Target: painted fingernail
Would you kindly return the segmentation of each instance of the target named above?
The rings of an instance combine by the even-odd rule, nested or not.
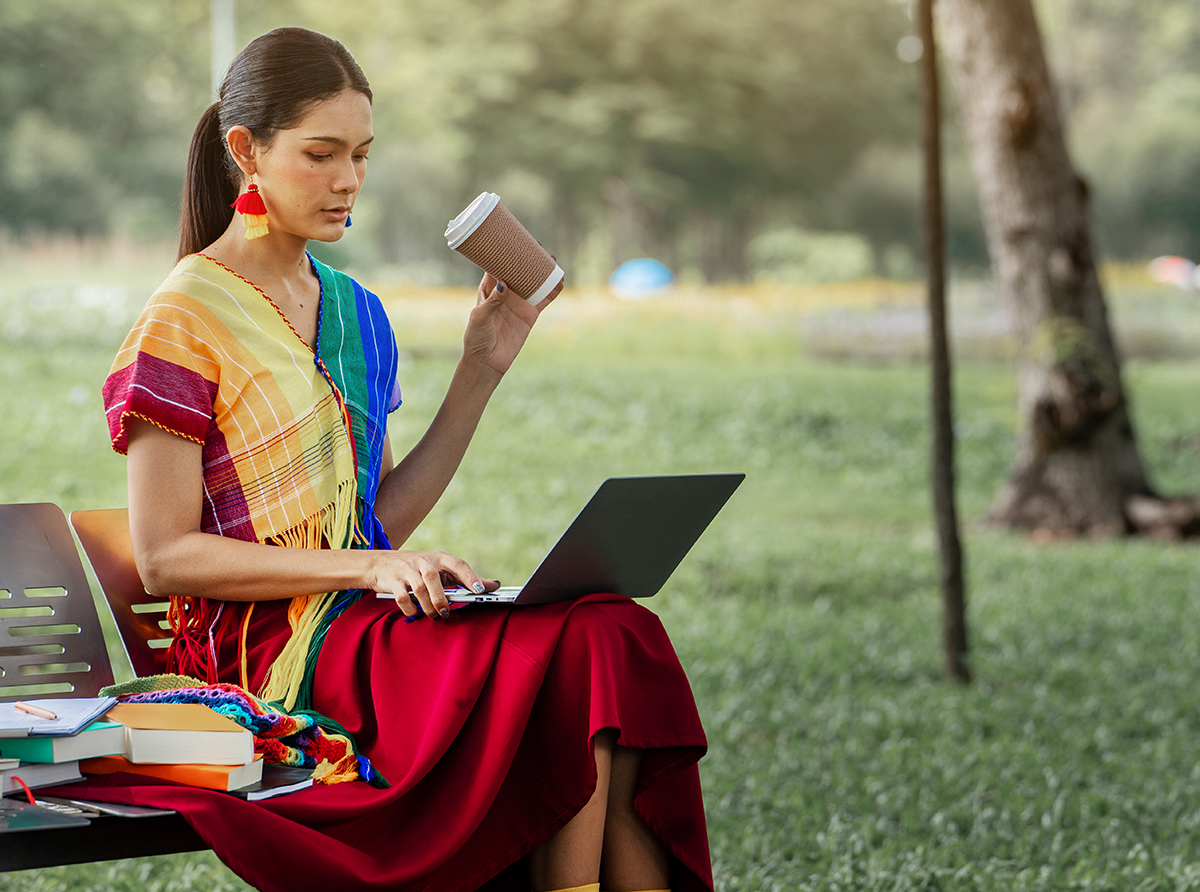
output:
[[[503,282],[498,282],[496,288],[499,293],[503,293],[506,289]]]
[[[476,582],[473,586],[473,591],[477,594],[481,594],[485,592],[485,585],[481,582]]]
[[[449,608],[443,607],[439,612],[439,619],[447,619],[451,616]]]

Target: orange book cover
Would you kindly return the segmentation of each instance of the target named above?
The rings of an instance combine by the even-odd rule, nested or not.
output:
[[[78,769],[84,774],[108,774],[122,772],[158,778],[191,786],[228,792],[259,782],[262,777],[262,765],[261,756],[255,756],[253,761],[243,765],[157,764],[141,764],[129,762],[125,757],[114,755],[81,760]]]

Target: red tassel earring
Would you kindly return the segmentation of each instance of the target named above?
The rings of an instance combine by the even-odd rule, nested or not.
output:
[[[241,194],[231,205],[242,217],[245,230],[245,238],[250,240],[265,236],[268,232],[268,221],[266,207],[257,185],[252,182],[247,186],[247,191]]]

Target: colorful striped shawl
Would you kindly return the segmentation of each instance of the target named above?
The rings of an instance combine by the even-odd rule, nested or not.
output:
[[[103,390],[113,448],[123,454],[127,447],[126,419],[135,416],[202,445],[203,499],[201,530],[248,541],[304,548],[389,547],[374,511],[387,414],[400,403],[396,379],[398,354],[393,334],[379,299],[350,278],[310,258],[322,286],[316,352],[311,351],[264,292],[209,257],[193,255],[183,258],[151,299],[119,352]],[[348,599],[330,594],[293,599],[293,638],[275,666],[288,662],[281,682],[274,668],[267,692],[295,701],[300,673],[319,624],[336,602],[343,608]],[[212,631],[221,613],[221,602],[179,598],[172,611],[177,647],[213,652]]]

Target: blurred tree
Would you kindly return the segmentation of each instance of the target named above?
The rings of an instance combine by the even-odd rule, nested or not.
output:
[[[456,50],[445,44],[440,69],[450,74],[457,98],[456,123],[466,137],[466,161],[474,180],[519,168],[548,182],[557,234],[566,236],[568,253],[588,228],[608,224],[617,243],[664,251],[688,250],[710,281],[746,276],[745,248],[755,228],[773,209],[820,196],[871,139],[911,132],[912,85],[893,48],[907,26],[900,6],[875,0],[845,0],[837,5],[744,0],[735,12],[719,0],[645,0],[613,4],[587,0],[506,0],[484,4],[478,0],[427,0],[420,14],[439,35],[454,35]],[[639,231],[632,238],[619,231],[631,225]]]
[[[176,221],[176,207],[187,136],[181,121],[195,120],[201,110],[184,88],[194,62],[181,38],[193,20],[207,24],[207,2],[191,0],[168,4],[147,4],[126,0],[110,0],[102,4],[81,4],[67,0],[0,0],[0,131],[6,135],[6,156],[0,164],[0,227],[16,234],[55,231],[79,235],[106,234],[117,228],[145,238],[171,237]],[[203,55],[199,70],[204,72],[207,60]]]
[[[361,2],[350,8],[320,0],[236,0],[239,43],[280,24],[298,24],[333,33],[354,49],[376,89],[376,150],[354,237],[336,248],[366,265],[393,264],[398,274],[428,281],[466,281],[473,272],[440,242],[444,220],[482,188],[497,189],[572,267],[585,260],[594,279],[634,253],[651,253],[682,269],[702,269],[712,281],[747,276],[746,246],[758,233],[786,228],[860,232],[874,247],[877,272],[905,271],[917,253],[914,137],[917,105],[908,65],[897,58],[897,41],[910,30],[904,0],[844,0],[840,2],[744,0],[734,10],[718,0],[421,0]],[[118,233],[171,240],[187,139],[209,96],[209,1],[0,0],[0,125],[9,145],[0,169],[0,227],[10,232]],[[1192,0],[1037,0],[1049,22],[1081,170],[1095,172],[1096,228],[1108,252],[1131,258],[1154,252],[1200,254],[1200,8]],[[976,205],[962,188],[966,156],[949,130],[946,161],[949,253],[956,265],[985,263]]]
[[[871,245],[876,275],[883,276],[889,275],[888,251],[899,245],[915,258],[920,250],[918,213],[921,172],[921,159],[917,146],[897,146],[876,142],[871,145],[859,156],[850,172],[839,182],[830,195],[830,212],[838,228],[861,233]]]
[[[1091,183],[1098,241],[1106,254],[1133,260],[1171,252],[1200,259],[1200,4],[1187,0],[1042,0],[1040,5],[1064,111],[1069,120],[1074,154]]]
[[[1014,526],[1069,533],[1112,534],[1128,532],[1146,520],[1144,506],[1156,503],[1141,461],[1092,251],[1087,210],[1088,189],[1071,165],[1031,0],[940,0],[939,11],[947,57],[954,74],[975,169],[988,244],[1021,348],[1018,373],[1018,408],[1022,424],[1016,466],[990,513],[995,521]]]

